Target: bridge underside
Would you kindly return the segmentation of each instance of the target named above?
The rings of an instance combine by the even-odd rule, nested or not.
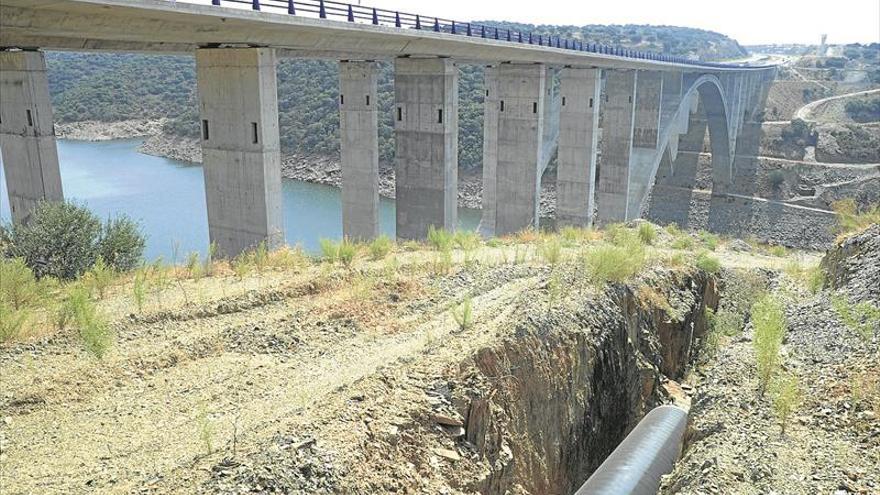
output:
[[[340,136],[343,176],[343,230],[346,238],[369,239],[378,235],[378,127],[376,59],[393,58],[395,66],[394,126],[396,147],[397,236],[404,239],[424,238],[430,228],[456,228],[458,134],[458,62],[480,61],[485,69],[482,233],[500,235],[539,225],[540,179],[552,157],[557,156],[558,224],[583,226],[634,219],[645,213],[656,177],[653,207],[659,194],[669,199],[655,216],[681,224],[690,199],[684,191],[695,175],[693,156],[701,150],[707,129],[710,137],[713,181],[719,191],[731,186],[741,127],[760,112],[774,69],[711,69],[567,51],[545,46],[515,45],[499,41],[336,22],[152,0],[0,0],[0,45],[25,49],[0,52],[0,140],[15,221],[23,221],[40,199],[59,200],[62,195],[43,54],[33,48],[168,51],[196,52],[204,166],[210,235],[221,253],[232,256],[263,241],[273,246],[283,241],[280,186],[280,157],[275,69],[278,56],[328,57],[340,60]]]

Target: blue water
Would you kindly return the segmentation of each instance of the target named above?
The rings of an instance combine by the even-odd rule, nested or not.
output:
[[[103,218],[123,213],[138,221],[147,237],[145,257],[151,260],[161,256],[167,261],[181,261],[192,251],[206,252],[209,242],[202,166],[141,154],[136,151],[142,140],[125,140],[90,142],[59,140],[58,147],[63,189],[66,198],[83,204]],[[285,179],[282,187],[285,231],[288,245],[301,245],[309,251],[317,251],[320,238],[340,239],[342,235],[340,191],[333,187]],[[395,228],[395,201],[382,198],[380,202],[380,229],[393,239]],[[459,209],[459,228],[475,229],[479,221],[479,210]],[[10,222],[10,210],[4,174],[0,174],[0,220]]]

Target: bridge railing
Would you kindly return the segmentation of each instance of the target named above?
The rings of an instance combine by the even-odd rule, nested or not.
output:
[[[512,43],[542,46],[573,51],[587,52],[624,58],[663,62],[713,68],[736,68],[741,66],[727,64],[699,61],[688,58],[595,43],[581,40],[498,27],[490,25],[459,21],[443,18],[377,8],[328,0],[210,0],[213,6],[236,6],[258,11],[268,11],[298,16],[374,25],[435,32],[451,35],[483,38]]]

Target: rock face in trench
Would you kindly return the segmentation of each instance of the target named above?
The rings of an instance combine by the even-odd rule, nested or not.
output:
[[[471,484],[460,489],[488,494],[520,493],[543,494],[572,494],[649,410],[664,401],[661,383],[663,376],[679,377],[694,355],[694,342],[706,332],[705,307],[717,307],[718,297],[714,281],[702,274],[658,272],[637,289],[622,285],[610,286],[602,297],[592,298],[579,307],[549,311],[525,312],[529,315],[516,324],[514,335],[480,351],[461,365],[459,380],[463,390],[455,395],[455,403],[465,420],[465,437],[481,458],[482,470]]]
[[[880,224],[875,224],[862,232],[849,236],[827,252],[821,263],[821,267],[826,276],[828,287],[845,292],[852,301],[859,302],[869,301],[880,305],[880,243]]]

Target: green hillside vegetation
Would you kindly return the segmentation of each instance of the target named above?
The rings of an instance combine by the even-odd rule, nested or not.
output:
[[[92,120],[109,121],[168,118],[164,129],[167,134],[185,137],[198,137],[198,111],[196,101],[195,63],[193,57],[160,55],[65,53],[49,53],[48,61],[50,85],[56,119],[62,123]],[[278,66],[278,90],[281,143],[284,151],[302,154],[335,154],[338,150],[338,77],[336,61],[283,59]],[[719,34],[695,29],[664,26],[534,26],[490,21],[484,23],[506,29],[531,31],[537,34],[580,38],[589,42],[618,45],[705,60],[715,60],[741,57],[747,53],[736,41]],[[482,138],[483,68],[477,65],[462,65],[460,82],[459,163],[464,170],[479,167],[482,155]],[[380,156],[385,163],[391,162],[394,153],[392,116],[393,94],[393,66],[385,61],[381,66],[379,83],[380,125]]]

